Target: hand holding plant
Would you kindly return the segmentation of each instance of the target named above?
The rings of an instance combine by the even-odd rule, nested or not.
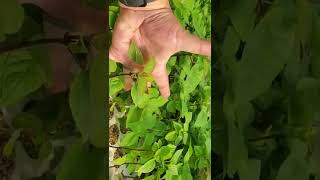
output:
[[[145,7],[141,7],[135,8],[127,7],[121,4],[120,14],[116,22],[114,32],[113,31],[112,44],[109,53],[109,58],[123,64],[125,68],[124,71],[141,71],[142,66],[133,62],[128,56],[128,52],[130,44],[133,41],[141,51],[144,58],[145,63],[149,58],[154,57],[156,62],[152,75],[156,82],[160,90],[162,96],[166,97],[170,96],[170,92],[168,76],[166,70],[166,66],[167,62],[172,55],[180,51],[184,51],[202,55],[211,56],[211,43],[192,35],[182,28],[172,11],[168,0],[157,0],[150,3]],[[131,77],[126,77],[125,89],[128,90],[131,88]]]

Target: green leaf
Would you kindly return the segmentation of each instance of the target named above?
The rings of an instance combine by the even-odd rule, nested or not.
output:
[[[92,143],[98,147],[105,147],[106,145],[105,137],[107,137],[106,127],[105,121],[107,113],[106,106],[107,108],[107,86],[106,77],[107,73],[106,62],[106,56],[104,52],[99,52],[99,54],[95,57],[89,61],[89,84],[90,89],[89,93],[90,99],[90,104],[89,108],[90,112],[90,121],[89,138]]]
[[[311,2],[303,0],[298,0],[296,1],[297,15],[297,32],[299,39],[303,44],[303,46],[310,40],[310,36],[312,33],[312,26],[313,12],[313,8]]]
[[[158,150],[156,152],[154,158],[155,156],[155,158],[158,162],[166,160],[171,158],[176,148],[176,146],[171,144],[166,145],[168,146],[163,146]]]
[[[247,37],[251,31],[253,29],[256,17],[256,13],[255,11],[256,5],[256,1],[254,0],[247,0],[232,2],[234,1],[228,1],[228,0],[223,2],[224,10],[229,17],[232,23],[236,30],[240,35],[241,39],[245,41]]]
[[[92,179],[101,180],[105,179],[104,158],[105,154],[104,150],[97,149],[93,147],[90,149],[84,145],[80,143],[75,143],[67,150],[63,158],[59,169],[57,173],[57,180],[71,180],[69,179],[85,180]]]
[[[126,128],[134,128],[133,126],[137,124],[134,122],[140,121],[142,112],[142,109],[139,109],[139,108],[135,106],[131,106],[127,115],[126,126]]]
[[[167,104],[166,108],[168,112],[175,113],[176,111],[176,106],[175,108],[176,105],[174,101],[169,101]]]
[[[114,165],[120,165],[124,164],[127,160],[127,156],[126,155],[124,156],[113,160],[112,163]]]
[[[25,112],[23,112],[19,114],[13,119],[12,125],[17,129],[21,129],[28,130],[34,134],[35,135],[40,135],[43,131],[43,125],[44,125],[42,121],[38,117],[33,114]]]
[[[15,144],[15,143],[20,136],[20,130],[16,130],[12,135],[9,140],[5,145],[3,149],[3,156],[10,157],[12,154]]]
[[[168,133],[165,137],[166,140],[169,141],[174,141],[177,135],[177,132],[176,131],[172,131]]]
[[[199,60],[200,61],[197,61],[195,65],[191,68],[190,72],[187,74],[187,78],[183,85],[183,90],[185,95],[187,95],[195,90],[196,88],[199,84],[204,78],[205,76],[203,68],[204,69],[205,69],[203,61]]]
[[[264,17],[250,35],[247,40],[242,59],[237,65],[234,77],[234,81],[232,84],[233,93],[235,96],[235,101],[238,103],[250,101],[260,95],[269,88],[272,82],[281,71],[288,60],[292,52],[294,43],[294,35],[295,19],[293,15],[294,8],[292,4],[289,3],[287,7],[276,6],[271,9]]]
[[[45,73],[41,67],[32,57],[28,51],[21,50],[15,51],[5,54],[0,55],[0,106],[4,106],[11,105],[22,99],[24,97],[37,89],[45,82],[46,78]]]
[[[193,127],[196,128],[206,128],[210,127],[208,125],[208,112],[206,107],[203,107],[198,115]]]
[[[297,84],[295,93],[291,96],[290,101],[288,112],[289,113],[288,120],[290,125],[296,127],[300,128],[302,127],[311,128],[313,122],[317,121],[320,107],[320,82],[318,79],[312,78],[302,78]]]
[[[109,60],[109,74],[115,72],[117,68],[117,63],[111,60]]]
[[[155,58],[154,59],[153,57],[149,59],[147,63],[146,63],[144,67],[144,71],[142,72],[148,73],[152,73],[152,72],[154,68],[156,63]]]
[[[261,164],[260,160],[250,159],[249,159],[246,164],[242,165],[239,170],[239,175],[241,179],[252,180],[256,180],[260,179],[261,165]]]
[[[91,143],[98,147],[104,147],[106,142],[105,141],[106,133],[105,128],[106,104],[106,97],[105,74],[104,70],[106,66],[102,61],[105,60],[100,56],[96,59],[92,60],[89,72],[81,72],[76,78],[73,83],[71,87],[69,100],[72,113],[78,127],[84,139],[88,138]]]
[[[183,149],[180,149],[179,151],[178,149],[172,157],[170,161],[170,164],[177,164],[179,161],[181,155],[183,151]]]
[[[126,147],[136,145],[136,142],[137,144],[139,138],[139,134],[138,134],[134,132],[127,132],[129,133],[125,134],[121,141],[120,145],[124,147]]]
[[[16,33],[21,27],[23,23],[24,19],[24,10],[17,0],[2,0],[0,8],[0,25],[1,23],[0,32],[0,36],[3,36],[9,34]]]
[[[152,175],[150,176],[146,177],[142,180],[155,180],[156,179],[154,175]]]
[[[290,154],[281,166],[277,175],[276,180],[290,179],[291,180],[305,180],[309,179],[309,174],[308,163],[305,159],[305,158],[307,151],[307,145],[303,142],[299,140],[294,140],[292,143],[291,150]]]
[[[188,163],[185,163],[182,168],[182,178],[180,179],[187,180],[193,180],[193,176],[191,174],[190,168]]]
[[[153,170],[154,170],[156,163],[155,159],[152,159],[150,160],[144,164],[144,165],[139,168],[137,172],[139,176],[143,173],[148,173],[152,171]]]
[[[132,42],[130,45],[128,52],[128,54],[129,58],[133,60],[135,62],[139,64],[143,64],[144,62],[143,56],[140,50],[135,43]]]
[[[140,76],[139,75],[137,83],[134,83],[133,87],[131,89],[131,96],[133,101],[135,105],[142,109],[145,107],[149,99],[149,96],[145,93],[147,82],[148,81]]]
[[[173,121],[172,124],[173,122],[173,126],[176,131],[178,131],[182,129],[183,127],[179,122]]]
[[[53,146],[51,142],[50,141],[47,141],[43,142],[43,143],[40,148],[39,157],[42,161],[43,160],[47,159],[52,152],[53,150]]]
[[[189,129],[189,125],[192,119],[192,112],[187,112],[185,115],[185,116],[184,131],[188,131]]]
[[[184,163],[188,163],[188,162],[190,159],[193,153],[193,150],[191,142],[190,141],[188,150],[184,157]]]

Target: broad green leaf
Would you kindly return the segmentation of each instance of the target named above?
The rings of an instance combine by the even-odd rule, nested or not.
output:
[[[239,170],[242,166],[246,165],[246,163],[248,156],[247,148],[245,144],[244,138],[240,130],[240,129],[235,126],[233,121],[229,121],[231,122],[228,122],[228,134],[229,138],[228,147],[228,161],[227,172],[230,177],[232,177],[235,172]]]
[[[187,95],[195,90],[196,88],[203,79],[204,79],[205,75],[203,69],[205,68],[204,65],[203,61],[197,61],[195,65],[191,68],[190,72],[187,74],[187,78],[183,85],[183,90],[185,95]]]
[[[127,155],[123,156],[113,160],[112,163],[114,165],[120,165],[124,164],[127,160],[127,156],[125,156]]]
[[[159,96],[159,90],[155,88],[150,88],[149,87],[148,92],[150,98],[155,98]]]
[[[3,54],[0,55],[0,106],[4,106],[11,105],[17,102],[29,94],[37,89],[46,81],[46,77],[45,73],[39,64],[33,58],[28,51],[20,50],[18,51],[13,51],[9,53]]]
[[[311,128],[313,122],[315,122],[318,118],[318,116],[320,112],[320,93],[319,95],[320,89],[320,82],[318,79],[310,78],[303,78],[297,83],[296,88],[296,92],[291,96],[290,101],[288,112],[289,114],[288,120],[290,125],[296,127],[300,127],[298,128],[304,127]]]
[[[5,145],[3,149],[3,153],[2,151],[3,156],[8,157],[10,157],[12,154],[15,144],[15,143],[20,136],[20,130],[16,130],[12,135],[9,140]]]
[[[144,70],[142,70],[146,73],[152,73],[152,72],[154,68],[156,63],[155,58],[150,58],[146,64],[145,63]]]
[[[194,123],[193,127],[198,128],[209,128],[208,119],[208,115],[209,115],[206,107],[202,107],[202,108],[196,119],[195,123]]]
[[[303,44],[304,47],[307,42],[308,42],[310,38],[310,34],[312,33],[312,28],[313,10],[312,3],[308,1],[302,0],[298,0],[296,1],[296,5],[297,11],[296,9],[297,19],[297,32],[299,39]]]
[[[148,173],[152,171],[153,170],[154,170],[156,163],[155,159],[152,159],[150,160],[144,164],[144,165],[139,168],[137,172],[139,176],[143,173]]]
[[[184,157],[184,163],[188,163],[188,162],[191,157],[193,153],[193,150],[191,142],[190,141],[188,150]]]
[[[156,151],[155,156],[154,156],[157,161],[160,162],[171,158],[176,148],[176,146],[171,144],[167,144],[169,145],[163,146],[158,150]]]
[[[106,142],[105,141],[106,134],[104,121],[105,123],[106,109],[106,99],[105,72],[105,66],[103,62],[104,58],[100,57],[91,61],[90,72],[81,72],[76,78],[73,83],[71,87],[69,100],[72,113],[78,127],[84,139],[88,138],[91,143],[98,147],[104,147]]]
[[[0,32],[0,37],[4,37],[4,35],[12,34],[17,32],[21,27],[23,23],[24,19],[24,10],[17,0],[2,0],[0,8],[0,25],[1,23]]]
[[[103,180],[105,177],[104,171],[105,154],[104,150],[97,149],[93,147],[90,149],[84,145],[80,143],[75,143],[67,150],[63,158],[57,173],[57,180],[71,180],[69,179],[86,180],[90,179]]]
[[[117,63],[111,60],[109,60],[109,74],[115,72],[117,68]]]
[[[52,152],[53,150],[53,146],[51,142],[50,141],[47,141],[43,142],[43,143],[40,148],[39,155],[39,159],[44,160],[48,158]]]
[[[170,164],[177,164],[179,161],[181,155],[183,151],[183,149],[180,149],[179,151],[178,149],[172,157],[170,161]]]
[[[236,2],[226,0],[226,1],[222,2],[224,7],[224,9],[223,9],[229,17],[234,27],[241,37],[241,39],[245,41],[247,37],[251,31],[253,29],[256,17],[256,13],[255,11],[256,5],[256,1],[254,0],[250,0],[236,1]]]
[[[190,167],[188,163],[184,163],[184,164],[182,168],[182,178],[180,179],[187,180],[193,180],[193,176],[191,174]]]
[[[180,122],[173,121],[173,126],[176,131],[178,131],[182,129],[183,128],[182,124],[178,123]]]
[[[136,118],[140,118],[138,121],[132,122],[131,119],[128,120],[130,120],[127,124],[127,127],[131,129],[132,131],[142,133],[146,132],[149,129],[153,129],[155,126],[157,122],[157,118],[156,117],[153,113],[153,112],[150,108],[146,108],[142,110],[142,113],[141,110],[138,110],[136,114],[137,115],[141,114],[141,116],[136,116]]]
[[[189,125],[192,119],[192,112],[187,112],[185,115],[185,116],[184,131],[188,131],[189,129]]]
[[[135,62],[139,64],[143,64],[144,62],[143,56],[140,50],[135,43],[132,42],[130,45],[128,53],[129,58],[133,60]]]
[[[166,68],[168,74],[170,74],[172,70],[173,66],[174,67],[176,63],[177,57],[173,56],[171,57],[170,58],[167,63]]]
[[[87,138],[89,135],[90,127],[89,127],[91,123],[90,120],[90,113],[89,84],[89,77],[87,72],[81,72],[75,79],[72,84],[71,86],[69,100],[70,105],[72,113],[73,116],[77,126],[81,133],[84,138]]]
[[[133,128],[130,126],[132,126],[131,124],[136,122],[140,120],[141,118],[141,116],[142,110],[135,106],[131,106],[127,115],[126,126],[128,128]],[[133,125],[135,125],[134,123]]]
[[[172,131],[168,133],[165,137],[166,140],[169,141],[174,141],[177,135],[177,132],[176,131]]]
[[[106,56],[104,52],[100,52],[97,56],[90,60],[89,74],[90,94],[90,125],[91,127],[89,137],[92,143],[98,147],[105,147],[106,143],[105,138],[107,135],[105,129],[105,120],[107,113],[106,109],[107,103],[107,86],[106,77],[107,73],[106,62]]]
[[[167,104],[166,108],[168,112],[175,113],[176,111],[176,106],[175,108],[176,105],[174,101],[169,101]]]
[[[192,11],[194,7],[195,0],[181,0],[180,2],[182,3],[184,8],[189,11]]]
[[[261,163],[260,160],[250,159],[249,159],[246,164],[242,165],[239,170],[239,175],[241,179],[252,180],[259,180],[260,178],[261,167]]]
[[[114,78],[110,78],[109,81],[109,96],[113,96],[117,94],[115,93],[117,93],[124,88],[124,83],[121,79],[117,77],[112,77]]]
[[[169,164],[168,167],[167,174],[168,172],[172,175],[178,175],[178,166],[174,164]]]
[[[286,160],[284,161],[279,170],[277,175],[276,180],[290,179],[291,180],[309,180],[308,163],[305,159],[305,158],[307,151],[307,144],[299,140],[294,140],[290,149],[290,153]]]
[[[145,107],[149,99],[149,96],[145,93],[147,82],[147,80],[146,79],[139,76],[138,79],[137,83],[134,83],[133,87],[131,89],[131,96],[133,101],[135,105],[142,109]]]
[[[237,65],[232,86],[233,92],[235,96],[236,103],[246,102],[255,98],[260,95],[269,88],[272,82],[281,71],[288,60],[292,52],[294,43],[294,36],[295,18],[293,14],[294,9],[292,4],[289,3],[287,7],[275,6],[266,14],[247,39],[246,45],[243,54],[241,61]]]
[[[142,180],[155,180],[156,179],[154,175],[152,175],[150,176],[146,177]]]
[[[19,114],[13,119],[12,125],[17,129],[20,129],[27,130],[31,132],[35,135],[40,135],[43,131],[43,125],[44,127],[43,121],[33,114],[25,112],[23,112]]]
[[[136,145],[136,142],[137,144],[139,138],[139,134],[138,134],[134,132],[127,132],[129,133],[125,134],[121,141],[120,145],[125,147],[126,146],[131,146]]]

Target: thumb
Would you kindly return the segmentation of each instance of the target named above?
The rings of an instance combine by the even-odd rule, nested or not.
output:
[[[170,92],[169,81],[168,76],[166,70],[166,64],[156,64],[156,65],[152,73],[152,75],[156,82],[159,88],[161,94],[164,98],[168,98],[170,96]]]
[[[207,40],[203,39],[200,38],[184,30],[178,33],[178,49],[179,51],[183,51],[206,56],[211,56],[211,42]]]

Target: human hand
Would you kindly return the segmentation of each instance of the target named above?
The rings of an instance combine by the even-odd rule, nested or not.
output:
[[[139,71],[144,67],[133,62],[128,56],[128,52],[131,40],[133,41],[141,51],[145,61],[154,56],[156,63],[152,75],[158,86],[163,97],[167,98],[170,94],[169,82],[166,70],[166,65],[170,57],[174,54],[180,51],[184,51],[207,56],[211,56],[211,44],[209,41],[201,39],[191,34],[182,28],[172,11],[168,0],[157,0],[150,3],[145,7],[141,7],[135,8],[127,7],[121,4],[120,13],[115,25],[112,40],[112,44],[109,51],[109,58],[123,64],[124,66],[124,71]],[[125,90],[129,90],[131,87],[132,79],[129,77],[125,77]]]

